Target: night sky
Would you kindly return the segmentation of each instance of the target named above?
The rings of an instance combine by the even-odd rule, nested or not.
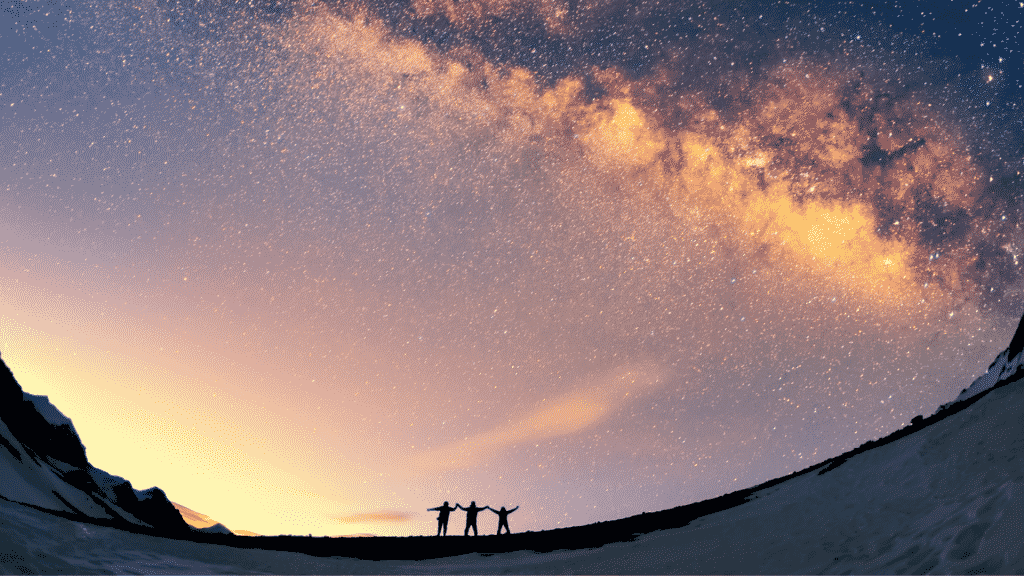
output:
[[[27,392],[45,395],[74,422],[94,465],[238,529],[267,534],[433,534],[442,501],[522,508],[509,517],[513,532],[582,524],[693,503],[801,469],[894,430],[956,396],[1004,349],[1024,309],[1020,271],[1024,151],[1024,2],[800,2],[537,0],[251,0],[3,0],[0,21],[0,350]],[[493,533],[498,517],[484,511],[480,531]],[[456,512],[448,533],[462,534],[462,512]]]

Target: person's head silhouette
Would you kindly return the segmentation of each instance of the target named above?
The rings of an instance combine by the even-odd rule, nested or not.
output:
[[[470,508],[475,507],[475,501],[471,501],[471,503]]]
[[[507,511],[506,510],[506,509],[503,505],[501,508],[502,513],[503,512]]]
[[[448,501],[445,501],[443,505],[443,506],[448,507],[449,503]]]

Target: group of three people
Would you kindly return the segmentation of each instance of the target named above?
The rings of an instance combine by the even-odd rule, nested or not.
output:
[[[461,507],[457,502],[455,507],[450,507],[446,500],[443,505],[436,508],[427,509],[430,511],[438,511],[438,536],[447,534],[447,526],[450,513],[457,509],[463,510],[467,513],[466,524],[464,535],[467,536],[471,527],[475,537],[478,533],[476,524],[477,518],[477,513],[482,510],[490,510],[498,515],[499,519],[497,534],[501,535],[503,526],[510,535],[510,530],[508,524],[508,515],[518,509],[519,505],[508,511],[503,505],[500,510],[495,510],[489,506],[477,507],[473,500],[469,507]]]

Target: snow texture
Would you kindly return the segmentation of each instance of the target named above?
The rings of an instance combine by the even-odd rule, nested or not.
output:
[[[953,402],[958,402],[972,397],[991,388],[1000,382],[1022,377],[1022,363],[1024,363],[1024,353],[1019,353],[1012,358],[1008,358],[1009,350],[1001,353],[985,373],[977,379],[966,389],[962,391]]]
[[[112,515],[106,509],[87,494],[67,483],[61,476],[72,468],[59,461],[40,459],[26,448],[10,431],[4,422],[0,420],[0,441],[7,450],[0,450],[0,476],[3,480],[3,486],[0,490],[0,495],[10,500],[29,504],[54,511],[84,514],[94,518],[111,519]]]
[[[1009,345],[996,359],[989,367],[985,374],[978,378],[967,388],[963,390],[953,402],[954,403],[968,399],[990,389],[1001,382],[1016,380],[1022,376],[1022,364],[1024,364],[1024,319],[1023,317]]]

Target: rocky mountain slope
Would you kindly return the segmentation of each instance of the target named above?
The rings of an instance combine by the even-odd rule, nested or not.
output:
[[[192,531],[161,489],[136,490],[124,479],[107,473],[89,464],[84,447],[71,421],[49,402],[47,397],[25,393],[5,363],[0,358],[0,479],[0,496],[7,500],[30,505],[38,509],[71,517],[86,518],[110,526],[161,534],[180,534]]]

